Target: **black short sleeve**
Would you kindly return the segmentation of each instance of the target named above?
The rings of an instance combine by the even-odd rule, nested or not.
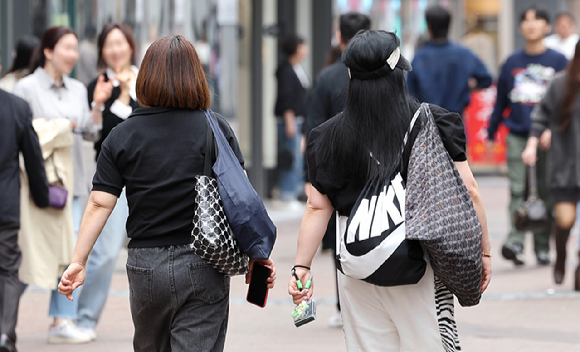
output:
[[[115,155],[111,148],[111,138],[107,138],[102,145],[102,148],[97,161],[96,170],[93,180],[93,191],[103,191],[119,197],[124,186],[123,179],[115,163]]]
[[[436,105],[428,104],[433,114],[435,122],[439,130],[442,141],[453,161],[458,162],[465,161],[467,160],[466,149],[466,141],[465,130],[463,120],[459,114],[447,111],[447,110]]]
[[[320,130],[315,128],[310,132],[308,139],[306,151],[308,174],[308,179],[312,186],[316,188],[321,194],[326,194],[322,186],[318,181],[318,170],[317,155],[320,153],[317,149],[317,140],[320,134]]]

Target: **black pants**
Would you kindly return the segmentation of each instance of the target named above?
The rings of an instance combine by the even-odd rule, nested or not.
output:
[[[16,325],[21,286],[18,277],[18,271],[21,261],[21,252],[18,243],[18,235],[19,225],[12,223],[0,223],[0,334],[6,334],[12,341],[16,341],[16,333],[15,329]]]

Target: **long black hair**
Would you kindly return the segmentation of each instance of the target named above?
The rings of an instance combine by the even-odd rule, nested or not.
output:
[[[566,88],[563,95],[562,104],[562,108],[560,116],[559,127],[561,131],[565,130],[570,124],[576,104],[576,98],[580,89],[580,81],[578,78],[580,75],[580,40],[575,47],[575,54],[572,60],[570,60],[567,70],[568,71],[566,81]]]
[[[323,152],[322,159],[326,162],[340,165],[342,175],[358,186],[363,186],[369,178],[376,176],[387,177],[401,165],[401,155],[404,137],[411,119],[411,111],[409,107],[409,97],[406,86],[404,72],[401,68],[395,67],[392,71],[374,79],[351,79],[345,108],[342,114],[335,117],[337,119],[330,129],[330,147]],[[342,56],[343,63],[352,70],[371,72],[384,66],[391,53],[399,46],[399,40],[393,32],[366,30],[358,33],[349,43]]]
[[[11,67],[7,73],[12,73],[22,69],[28,69],[30,61],[35,49],[40,45],[40,41],[37,37],[28,35],[23,37],[17,42],[15,50],[16,51],[16,55],[13,62]]]

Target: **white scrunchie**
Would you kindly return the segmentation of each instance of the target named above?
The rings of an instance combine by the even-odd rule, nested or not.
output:
[[[395,68],[400,58],[400,54],[401,55],[399,47],[397,47],[391,54],[387,60],[386,61],[386,62],[393,71]]]

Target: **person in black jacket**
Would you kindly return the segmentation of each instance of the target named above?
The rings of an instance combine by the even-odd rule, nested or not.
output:
[[[303,185],[304,180],[303,173],[303,159],[300,147],[302,125],[307,105],[306,93],[310,83],[305,71],[300,64],[308,54],[308,48],[301,37],[291,35],[282,40],[282,50],[287,57],[280,63],[276,72],[278,83],[278,90],[275,111],[278,121],[278,169],[279,175],[278,184],[280,191],[280,200],[289,202],[296,201]]]
[[[336,115],[343,110],[346,102],[346,94],[350,80],[347,67],[341,61],[339,55],[337,60],[320,72],[316,78],[306,115],[303,132],[306,138],[307,138],[311,130]],[[339,30],[336,34],[342,52],[357,32],[364,29],[368,30],[371,26],[371,22],[369,17],[363,14],[351,12],[341,15],[339,21]]]
[[[0,351],[15,352],[16,331],[15,331],[21,287],[18,277],[18,271],[21,259],[21,254],[18,244],[18,232],[20,225],[20,189],[19,166],[19,153],[22,153],[30,185],[30,192],[35,203],[39,207],[47,207],[49,203],[49,192],[42,154],[39,143],[38,137],[32,125],[32,114],[27,102],[0,89],[0,155],[0,324]]]

